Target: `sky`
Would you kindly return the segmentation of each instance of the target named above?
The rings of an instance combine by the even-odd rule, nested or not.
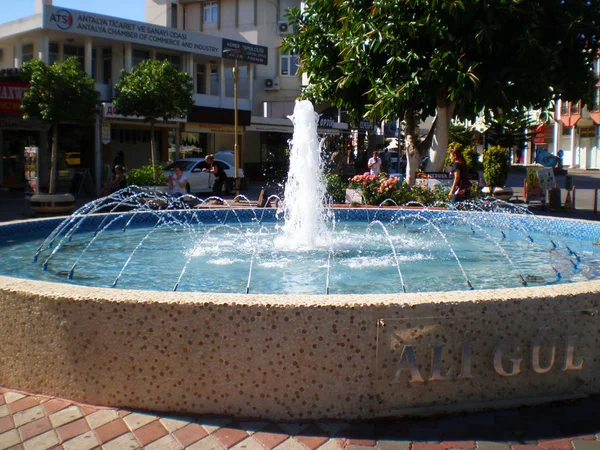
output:
[[[145,0],[53,0],[53,6],[69,8],[88,12],[140,21],[145,21]],[[17,19],[29,16],[34,14],[35,4],[35,0],[0,0],[0,23],[8,22]]]

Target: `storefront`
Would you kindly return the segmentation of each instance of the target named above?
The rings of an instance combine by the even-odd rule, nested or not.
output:
[[[124,164],[127,170],[144,166],[151,163],[152,159],[151,150],[151,133],[150,124],[142,118],[117,114],[114,105],[110,103],[103,103],[102,130],[102,150],[103,180],[111,176],[113,163],[117,155],[122,151],[124,156]],[[185,123],[185,118],[171,120],[166,123],[161,121],[156,123],[154,129],[154,135],[156,164],[166,163],[169,159],[169,139],[171,135],[176,135],[179,128]]]

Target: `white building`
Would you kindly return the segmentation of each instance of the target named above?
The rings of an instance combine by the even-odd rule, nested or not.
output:
[[[285,16],[289,9],[301,7],[301,0],[227,0],[209,1],[187,0],[146,0],[146,20],[154,24],[241,41],[246,41],[268,48],[268,60],[266,65],[256,65],[250,74],[245,66],[241,68],[240,77],[248,77],[252,80],[251,107],[252,113],[249,125],[245,123],[242,146],[243,162],[248,176],[259,177],[271,170],[278,171],[287,164],[288,140],[292,138],[293,128],[288,116],[292,114],[295,101],[300,94],[301,78],[297,75],[298,57],[281,52],[279,47],[283,38],[293,31]],[[323,113],[319,130],[321,134],[341,137],[348,136],[349,130],[348,124],[343,122],[337,111],[323,111],[323,106],[316,105],[317,111]],[[202,133],[207,132],[207,125],[191,117],[185,127],[184,141],[203,141]],[[210,73],[210,79],[218,76],[216,67],[197,67],[193,75],[203,77]]]

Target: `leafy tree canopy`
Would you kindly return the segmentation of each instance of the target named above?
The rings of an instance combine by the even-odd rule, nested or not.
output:
[[[92,119],[100,100],[100,94],[96,91],[94,80],[81,70],[77,57],[72,57],[61,63],[50,65],[36,58],[23,64],[22,73],[23,79],[28,82],[30,86],[25,93],[22,102],[22,108],[24,120],[33,117],[39,118],[53,125],[63,122],[80,122]]]
[[[31,60],[23,64],[22,71],[23,79],[28,82],[30,86],[25,93],[22,102],[23,119],[34,117],[39,118],[52,125],[52,134],[53,132],[51,155],[49,193],[55,193],[58,144],[58,124],[64,122],[86,122],[93,118],[100,101],[100,94],[96,91],[94,80],[81,70],[80,63],[76,57],[72,57],[63,62],[50,65],[38,59]]]
[[[446,102],[458,102],[460,116],[471,117],[483,109],[508,109],[518,106],[544,107],[552,99],[560,95],[566,100],[582,98],[591,102],[590,92],[595,80],[591,68],[598,51],[598,28],[600,17],[600,0],[519,0],[340,0],[329,2],[309,0],[304,11],[293,10],[289,16],[298,31],[285,40],[283,48],[298,53],[301,63],[300,70],[309,76],[310,84],[303,90],[303,96],[319,102],[327,101],[357,113],[374,112],[380,117],[394,119],[408,108],[414,109],[421,118],[432,115],[435,109]]]
[[[144,116],[146,121],[153,122],[161,120],[166,121],[173,118],[186,116],[191,110],[193,106],[193,84],[189,74],[177,70],[167,61],[146,60],[133,68],[131,72],[122,71],[120,80],[116,85],[117,94],[114,103],[118,114]]]

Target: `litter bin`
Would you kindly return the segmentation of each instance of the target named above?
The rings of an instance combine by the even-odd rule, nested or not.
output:
[[[555,187],[549,190],[549,205],[551,209],[559,209],[561,206],[561,192],[560,188],[556,187]]]

